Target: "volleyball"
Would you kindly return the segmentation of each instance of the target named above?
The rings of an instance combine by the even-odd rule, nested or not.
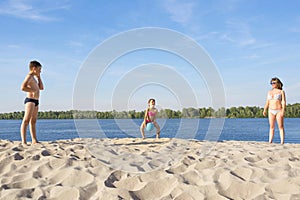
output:
[[[146,128],[147,131],[152,131],[154,129],[154,125],[151,121],[150,123],[147,123]]]

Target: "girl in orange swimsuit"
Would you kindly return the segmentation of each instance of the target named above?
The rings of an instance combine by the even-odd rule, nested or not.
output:
[[[275,77],[276,78],[272,78],[270,83],[272,86],[272,90],[268,91],[267,98],[263,113],[264,116],[268,115],[267,114],[267,110],[269,111],[268,114],[270,127],[269,134],[269,143],[272,143],[274,137],[275,123],[277,120],[278,127],[280,132],[281,144],[284,144],[284,138],[285,134],[284,129],[284,114],[286,106],[286,101],[285,94],[284,90],[282,90],[283,85],[281,81],[277,78]]]
[[[156,121],[156,115],[158,112],[156,108],[155,107],[155,99],[149,99],[148,102],[148,107],[145,112],[144,120],[140,127],[141,135],[142,133],[142,138],[145,139],[145,134],[144,130],[148,122],[149,123],[153,123],[153,124],[156,129],[156,137],[157,139],[160,138],[160,128],[157,122]]]

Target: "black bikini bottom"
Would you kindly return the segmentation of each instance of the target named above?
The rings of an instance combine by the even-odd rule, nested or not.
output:
[[[40,105],[39,104],[39,100],[30,98],[25,98],[24,103],[25,104],[29,102],[33,102],[35,105],[36,106]]]

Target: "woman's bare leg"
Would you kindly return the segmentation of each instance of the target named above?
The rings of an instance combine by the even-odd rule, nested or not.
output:
[[[269,143],[272,143],[273,142],[275,127],[276,116],[269,112],[269,123],[270,127],[269,134]]]
[[[278,113],[276,117],[277,122],[280,134],[281,144],[284,144],[285,131],[284,130],[284,116],[280,113]]]

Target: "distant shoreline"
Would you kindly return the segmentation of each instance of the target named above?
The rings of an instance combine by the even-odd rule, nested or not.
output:
[[[215,111],[212,107],[206,108],[183,108],[180,112],[179,110],[163,109],[160,110],[157,117],[160,118],[264,118],[263,113],[263,108],[256,106],[248,106],[244,107],[240,106],[239,107],[221,108]],[[133,110],[129,111],[89,111],[87,110],[83,111],[79,110],[70,110],[68,111],[41,111],[37,114],[39,119],[96,119],[141,119],[145,116],[145,111],[137,111]],[[300,103],[296,103],[294,104],[288,104],[286,108],[285,115],[286,118],[300,118]],[[7,119],[22,119],[24,115],[24,111],[17,111],[19,112],[1,113],[0,115],[0,119],[4,120]]]

